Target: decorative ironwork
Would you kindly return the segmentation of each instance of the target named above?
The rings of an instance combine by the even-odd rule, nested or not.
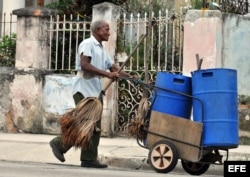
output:
[[[140,85],[136,85],[128,80],[124,79],[120,79],[118,83],[118,89],[117,87],[118,95],[118,102],[117,119],[115,125],[115,130],[118,131],[125,131],[130,122],[136,119],[137,109],[140,101],[143,97],[143,89]],[[156,72],[149,72],[149,80],[152,82],[148,84],[154,84],[153,81],[155,80]],[[150,99],[152,96],[152,91],[154,90],[146,89],[148,90],[144,90],[147,92],[149,104],[150,104]],[[141,72],[136,73],[140,78],[144,78],[145,73]]]
[[[125,69],[129,71],[136,70],[142,70],[146,67],[143,66],[145,60],[148,60],[149,65],[148,68],[153,71],[158,70],[173,70],[177,72],[181,72],[182,63],[183,37],[183,26],[184,16],[181,11],[178,15],[178,13],[169,13],[167,9],[165,12],[159,11],[156,17],[156,13],[153,13],[152,16],[153,26],[151,30],[151,42],[150,57],[146,59],[146,46],[147,40],[144,41],[133,55],[133,58],[125,68]],[[121,55],[125,53],[125,56],[130,53],[139,40],[141,36],[145,34],[148,26],[148,14],[142,14],[138,13],[137,15],[131,14],[130,15],[124,14],[122,18],[119,22],[118,31],[118,49],[117,62],[123,62]]]

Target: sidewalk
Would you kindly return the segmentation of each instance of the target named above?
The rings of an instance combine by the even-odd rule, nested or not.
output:
[[[49,141],[56,136],[52,135],[30,134],[22,134],[0,133],[0,160],[10,161],[31,162],[50,163],[57,164],[61,164],[53,155],[51,149],[49,145]],[[149,165],[146,162],[148,155],[148,150],[139,146],[134,138],[123,138],[119,137],[113,138],[106,138],[102,137],[100,141],[99,150],[99,156],[101,161],[106,163],[111,166],[133,169],[150,169]],[[250,146],[241,145],[237,148],[229,150],[229,160],[250,160]],[[65,155],[66,161],[62,164],[68,165],[80,165],[80,150],[72,148]],[[220,164],[220,168],[224,168]]]
[[[30,162],[53,163],[62,164],[62,163],[55,158],[50,148],[49,141],[55,137],[55,135],[29,134],[18,134],[4,133],[0,133],[0,160],[13,161]],[[100,141],[99,150],[99,157],[102,162],[106,162],[111,166],[123,167],[128,168],[138,168],[144,161],[146,164],[146,159],[148,155],[148,150],[141,147],[137,143],[135,139],[131,138],[105,138],[101,137]],[[80,150],[72,148],[64,155],[66,160],[63,164],[68,165],[80,165]]]

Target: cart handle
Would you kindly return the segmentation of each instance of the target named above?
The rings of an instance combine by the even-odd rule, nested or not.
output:
[[[147,84],[142,81],[142,80],[131,77],[127,77],[121,76],[119,74],[118,78],[127,80],[131,81],[134,85],[140,85],[144,87],[144,88],[153,89],[151,88],[156,88],[161,90],[170,92],[181,95],[194,99],[200,102],[201,106],[202,122],[203,124],[204,120],[204,105],[201,99],[194,97],[191,95],[190,95],[180,92],[165,88],[157,86],[151,84]]]

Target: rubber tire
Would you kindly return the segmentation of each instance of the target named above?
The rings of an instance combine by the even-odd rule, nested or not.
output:
[[[184,170],[188,173],[192,175],[196,175],[196,176],[200,175],[204,173],[209,169],[210,165],[210,164],[205,163],[201,162],[191,162],[183,160],[181,160],[181,163]]]
[[[149,164],[156,172],[161,173],[167,173],[174,169],[177,164],[178,160],[178,152],[176,148],[173,143],[169,142],[165,140],[161,140],[157,142],[150,148],[148,159],[149,160]],[[156,165],[158,164],[159,166]],[[158,155],[160,156],[157,156]]]

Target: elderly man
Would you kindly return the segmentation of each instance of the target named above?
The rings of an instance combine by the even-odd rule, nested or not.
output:
[[[106,77],[113,80],[119,75],[130,77],[132,76],[123,71],[118,72],[119,68],[115,65],[108,53],[105,49],[102,44],[103,41],[108,41],[110,34],[110,28],[107,22],[102,20],[98,20],[91,24],[91,29],[92,33],[91,37],[82,41],[79,46],[78,51],[78,56],[76,62],[76,68],[78,72],[73,84],[73,97],[76,104],[83,99],[89,97],[99,97],[102,90],[102,84],[101,77]],[[90,145],[87,149],[82,149],[80,158],[82,167],[105,168],[108,166],[106,164],[102,164],[97,160],[98,156],[98,147],[101,133],[100,128],[100,120],[97,124],[97,128],[94,130]],[[62,145],[62,136],[58,136],[50,141],[50,145],[54,154],[56,158],[62,162],[66,161],[65,160],[64,155],[73,145]]]

